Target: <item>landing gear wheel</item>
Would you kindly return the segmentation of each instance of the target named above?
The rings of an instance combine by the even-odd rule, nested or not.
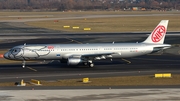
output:
[[[91,67],[94,67],[94,65],[95,64],[91,63],[90,62],[89,67],[93,68]]]

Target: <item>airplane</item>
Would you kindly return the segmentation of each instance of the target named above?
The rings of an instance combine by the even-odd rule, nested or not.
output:
[[[133,43],[104,43],[84,44],[31,44],[27,45],[27,44],[16,46],[14,47],[4,54],[4,58],[11,60],[19,60],[23,62],[22,65],[23,69],[25,66],[25,62],[29,60],[60,60],[61,63],[67,63],[67,65],[73,66],[81,64],[86,65],[90,67],[94,67],[94,65],[93,61],[96,60],[106,59],[121,58],[126,58],[144,55],[166,49],[171,47],[171,45],[169,44],[164,44],[165,35],[166,33],[169,20],[161,20],[160,22],[147,38],[145,41],[138,43],[137,42]]]

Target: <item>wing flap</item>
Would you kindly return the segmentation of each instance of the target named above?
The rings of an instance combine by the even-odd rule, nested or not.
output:
[[[83,60],[98,60],[102,59],[111,58],[113,54],[117,54],[121,55],[121,53],[113,52],[109,52],[105,53],[95,53],[81,54],[72,54],[67,57],[76,58],[81,58]]]
[[[83,58],[87,59],[94,60],[106,59],[108,57],[112,57],[112,54],[117,54],[113,52],[109,52],[107,53],[99,53],[89,54],[85,54],[81,55],[82,60]]]

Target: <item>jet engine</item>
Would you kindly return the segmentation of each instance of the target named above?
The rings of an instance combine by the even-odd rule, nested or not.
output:
[[[69,57],[67,63],[69,65],[77,65],[83,61],[79,58],[75,57]]]

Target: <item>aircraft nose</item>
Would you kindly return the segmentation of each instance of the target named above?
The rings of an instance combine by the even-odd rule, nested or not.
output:
[[[8,59],[9,58],[8,53],[8,52],[4,54],[4,58]]]

